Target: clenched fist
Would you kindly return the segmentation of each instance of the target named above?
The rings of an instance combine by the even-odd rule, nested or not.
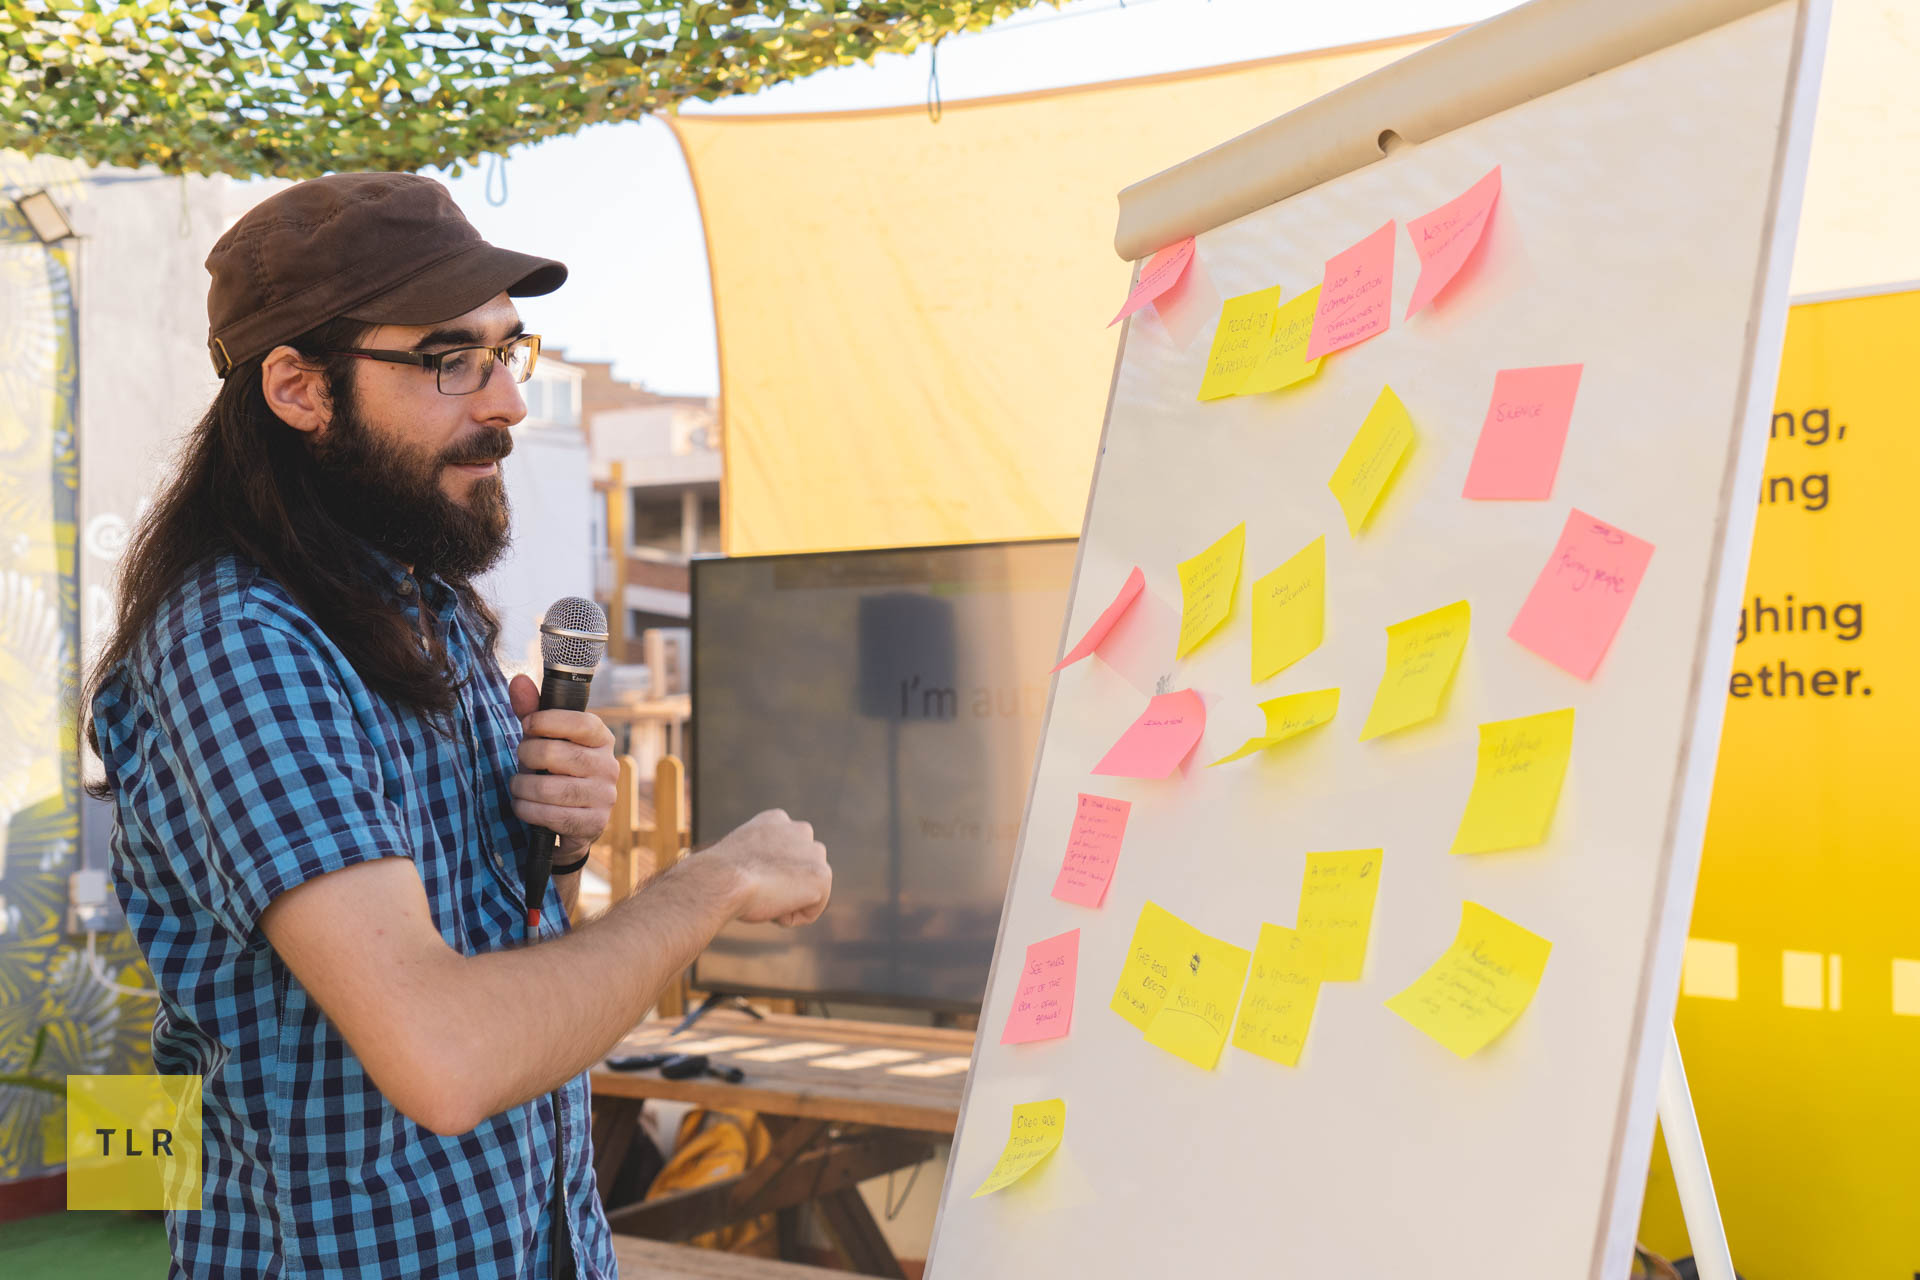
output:
[[[783,810],[763,811],[696,856],[734,873],[738,892],[735,918],[748,923],[772,922],[785,926],[803,925],[817,919],[828,903],[832,878],[824,845],[815,840],[812,825],[791,819]]]

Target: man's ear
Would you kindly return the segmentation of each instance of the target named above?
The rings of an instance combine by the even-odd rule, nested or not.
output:
[[[330,422],[331,408],[326,389],[324,371],[311,364],[292,347],[283,345],[275,348],[265,358],[261,366],[262,391],[269,408],[291,428],[312,434],[321,430]]]

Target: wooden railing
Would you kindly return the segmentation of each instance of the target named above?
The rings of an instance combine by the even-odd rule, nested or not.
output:
[[[684,856],[689,844],[683,762],[673,755],[661,756],[654,769],[652,822],[641,822],[638,810],[637,771],[634,758],[626,755],[618,757],[619,772],[616,801],[602,844],[605,850],[610,906],[630,896],[645,880],[668,869]],[[676,1016],[685,1011],[688,981],[684,972],[664,990],[657,1008],[662,1016]]]

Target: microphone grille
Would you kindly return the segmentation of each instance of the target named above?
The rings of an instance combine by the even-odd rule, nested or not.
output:
[[[567,597],[556,601],[546,612],[540,629],[543,665],[593,671],[605,650],[607,639],[605,615],[595,602],[581,597]]]

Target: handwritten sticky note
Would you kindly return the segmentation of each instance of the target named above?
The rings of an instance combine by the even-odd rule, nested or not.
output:
[[[1191,950],[1174,965],[1170,991],[1145,1030],[1145,1040],[1207,1070],[1213,1070],[1231,1029],[1249,963],[1249,953],[1244,949],[1194,929],[1191,940]]]
[[[1199,400],[1212,400],[1239,394],[1248,376],[1266,355],[1275,324],[1280,288],[1274,287],[1226,299],[1214,334],[1198,396]]]
[[[1325,592],[1325,539],[1321,536],[1277,568],[1255,581],[1252,590],[1252,679],[1255,684],[1270,678],[1320,646],[1324,636]]]
[[[1275,391],[1310,378],[1318,372],[1321,360],[1307,358],[1307,346],[1311,336],[1322,287],[1317,285],[1278,308],[1272,334],[1264,355],[1249,373],[1239,389],[1239,394],[1254,394]]]
[[[1482,240],[1501,190],[1501,169],[1497,166],[1459,197],[1422,218],[1409,222],[1408,230],[1422,267],[1405,317],[1418,312],[1459,275]]]
[[[1451,852],[1455,854],[1493,852],[1536,845],[1547,837],[1571,753],[1575,713],[1571,708],[1527,717],[1481,724],[1476,776]]]
[[[1135,566],[1114,599],[1097,618],[1074,647],[1051,671],[1056,672],[1083,659],[1096,651],[1142,591],[1144,587],[1144,577],[1141,569]]]
[[[1012,1005],[1000,1043],[1016,1044],[1063,1037],[1069,1034],[1073,1011],[1079,939],[1078,928],[1028,946]]]
[[[1403,404],[1389,386],[1383,388],[1328,483],[1345,515],[1350,534],[1357,536],[1369,520],[1380,499],[1415,440],[1411,420]]]
[[[1286,741],[1301,733],[1329,722],[1336,715],[1339,699],[1339,689],[1335,688],[1278,697],[1259,704],[1266,717],[1266,730],[1264,734],[1249,739],[1238,749],[1207,767],[1233,762]]]
[[[1496,377],[1492,400],[1482,427],[1462,496],[1482,500],[1525,500],[1550,498],[1565,442],[1583,366],[1576,364],[1499,371]]]
[[[1023,1178],[1059,1148],[1064,1135],[1066,1106],[1062,1098],[1016,1105],[1013,1110],[1008,1141],[997,1162],[971,1198],[977,1198],[1000,1191]]]
[[[1394,223],[1390,220],[1381,228],[1326,262],[1315,317],[1305,356],[1313,360],[1353,345],[1385,331],[1390,326],[1394,249]]]
[[[1324,977],[1325,981],[1356,981],[1362,977],[1383,856],[1381,849],[1307,853],[1297,920],[1298,931],[1319,938],[1326,946]]]
[[[1178,569],[1183,598],[1181,628],[1176,657],[1184,657],[1226,620],[1232,609],[1243,559],[1246,524],[1242,522],[1203,551],[1179,564]]]
[[[1232,1039],[1234,1046],[1287,1066],[1296,1066],[1307,1036],[1327,962],[1326,944],[1321,937],[1263,922],[1250,965],[1250,972]]]
[[[1142,269],[1139,279],[1108,328],[1153,302],[1170,289],[1182,278],[1193,258],[1195,250],[1194,238],[1189,237],[1154,253]]]
[[[1094,768],[1094,774],[1146,778],[1166,778],[1189,755],[1205,731],[1205,704],[1197,693],[1190,689],[1154,696],[1145,710]]]
[[[1570,514],[1552,556],[1537,579],[1508,635],[1512,639],[1577,677],[1590,680],[1618,630],[1641,583],[1654,550],[1653,545],[1575,509]]]
[[[1116,866],[1130,809],[1130,802],[1079,792],[1067,849],[1051,895],[1058,899],[1093,908],[1101,907]]]
[[[1463,600],[1387,627],[1386,668],[1360,739],[1364,741],[1429,720],[1437,714],[1456,671],[1467,642],[1471,618],[1470,602]]]
[[[1173,981],[1176,965],[1185,964],[1201,935],[1191,925],[1149,900],[1142,906],[1110,1005],[1111,1009],[1144,1032],[1164,1002]]]
[[[1385,1002],[1387,1007],[1461,1058],[1471,1056],[1506,1030],[1526,1008],[1540,984],[1552,946],[1550,941],[1475,903],[1463,901],[1461,922],[1454,943],[1411,985]]]

